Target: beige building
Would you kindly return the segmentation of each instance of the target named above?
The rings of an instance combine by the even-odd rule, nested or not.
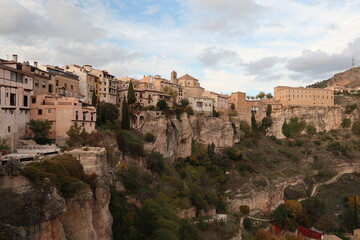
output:
[[[206,98],[210,98],[214,100],[214,106],[216,111],[227,112],[229,108],[229,96],[224,95],[213,92],[208,91],[204,91],[201,96]]]
[[[185,74],[185,75],[177,79],[177,83],[182,86],[183,90],[183,98],[186,99],[190,97],[195,97],[199,98],[205,90],[200,85],[199,80],[193,77],[188,74]]]
[[[80,98],[83,102],[88,104],[92,104],[93,93],[97,96],[100,96],[100,92],[97,93],[97,84],[101,85],[100,84],[100,82],[99,77],[87,70],[92,67],[88,65],[82,66],[83,67],[73,64],[69,65],[65,65],[64,70],[72,73],[78,76],[79,78],[79,89],[81,97]]]
[[[174,104],[172,96],[168,95],[163,92],[152,89],[144,89],[134,88],[135,96],[138,104],[139,104],[143,107],[151,106],[155,106],[156,108],[157,103],[161,100],[165,100],[167,104],[169,107],[173,107]],[[124,98],[127,99],[128,91],[128,89],[119,89],[118,92],[118,104],[121,104]]]
[[[212,116],[213,112],[213,110],[214,100],[210,98],[200,97],[201,98],[194,97],[190,97],[188,98],[189,104],[193,109],[195,114],[202,114],[206,116]]]
[[[113,104],[117,104],[117,95],[118,81],[114,76],[110,74],[106,71],[92,68],[93,67],[89,65],[85,65],[84,68],[89,72],[98,77],[99,77],[100,85],[100,89],[99,94],[100,98],[98,99],[102,102],[105,102]]]
[[[30,99],[33,89],[33,74],[22,70],[22,64],[17,62],[17,55],[14,55],[12,61],[0,60],[0,138],[7,139],[11,149],[16,148],[19,138],[22,138],[26,132],[26,125],[30,120]]]
[[[46,65],[39,67],[43,70],[48,72],[53,75],[54,75],[55,89],[54,94],[52,95],[58,96],[71,97],[80,98],[79,82],[79,78],[78,76],[73,74],[58,67],[56,66]]]
[[[24,62],[22,65],[22,70],[27,72],[31,72],[33,75],[34,80],[33,93],[35,95],[48,94],[53,95],[55,91],[54,89],[55,81],[55,75],[51,74],[50,73],[39,68],[38,67],[38,63],[34,61],[34,65],[30,65],[29,62]]]
[[[291,87],[283,86],[279,86],[274,88],[274,98],[282,103],[283,106],[334,106],[334,92],[333,90],[318,88]]]
[[[86,132],[91,133],[89,132],[95,131],[96,117],[96,111],[95,107],[90,107],[83,106],[83,103],[76,98],[72,97],[58,97],[47,95],[40,95],[36,96],[33,96],[31,100],[31,119],[38,120],[48,120],[52,123],[52,127],[50,130],[50,138],[55,139],[59,143],[63,143],[67,137],[67,132],[71,126],[75,123],[84,128]]]

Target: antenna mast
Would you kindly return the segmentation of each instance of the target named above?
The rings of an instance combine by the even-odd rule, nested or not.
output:
[[[355,59],[353,55],[352,62],[352,68],[356,67],[355,66]]]

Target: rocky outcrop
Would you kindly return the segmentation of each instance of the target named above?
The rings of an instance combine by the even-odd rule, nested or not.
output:
[[[340,129],[343,118],[345,117],[343,108],[339,106],[332,107],[291,107],[285,108],[281,110],[274,111],[271,115],[273,122],[272,126],[268,130],[267,135],[271,136],[272,135],[280,139],[285,137],[282,133],[282,126],[286,118],[288,122],[291,118],[296,117],[301,121],[305,121],[305,122],[314,126],[317,131],[327,131],[335,129]],[[352,118],[354,116],[348,116]]]
[[[35,185],[23,176],[7,176],[10,174],[0,176],[0,219],[0,232],[9,239],[16,239],[23,240],[34,239],[38,240],[61,239],[84,240],[82,239],[101,240],[112,239],[112,234],[111,230],[112,222],[112,217],[109,209],[110,197],[110,193],[108,185],[108,169],[105,150],[102,148],[89,148],[74,150],[68,153],[77,157],[84,167],[86,173],[91,174],[96,173],[98,176],[97,183],[93,189],[87,186],[82,189],[71,198],[67,199],[63,198],[56,187],[49,181],[42,188]]]
[[[170,158],[175,159],[179,157],[186,157],[191,155],[191,144],[194,139],[204,144],[209,144],[214,143],[216,147],[220,148],[233,146],[235,143],[240,141],[240,137],[239,128],[240,120],[236,118],[230,118],[227,116],[217,117],[219,118],[200,116],[189,116],[186,114],[182,114],[179,119],[174,116],[170,117],[155,114],[151,112],[147,112],[145,117],[138,129],[143,135],[149,132],[155,135],[156,141],[153,143],[145,143],[145,150],[155,150]]]

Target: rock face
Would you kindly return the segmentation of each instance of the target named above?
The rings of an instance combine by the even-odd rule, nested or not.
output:
[[[360,67],[355,67],[357,68],[352,68],[343,72],[336,74],[335,74],[333,78],[329,79],[329,81],[327,85],[328,88],[336,88],[340,87],[345,88],[355,88],[360,86]]]
[[[3,233],[9,239],[34,239],[38,240],[59,239],[71,239],[78,240],[89,239],[93,240],[112,239],[112,234],[111,230],[112,222],[112,217],[109,210],[110,194],[106,178],[107,172],[106,151],[101,148],[90,148],[86,149],[75,150],[68,154],[73,154],[79,158],[87,174],[91,174],[95,172],[99,177],[95,188],[86,187],[77,193],[70,199],[64,199],[59,193],[56,187],[50,182],[44,187],[40,188],[22,176],[0,176],[0,218],[0,233]]]
[[[345,117],[343,108],[339,106],[332,107],[292,107],[286,108],[282,110],[273,111],[272,115],[271,115],[273,122],[272,126],[268,130],[268,134],[269,136],[273,135],[279,139],[286,138],[282,133],[282,126],[286,118],[288,122],[291,118],[296,117],[300,120],[312,125],[319,131],[323,131],[324,130],[328,131],[334,129],[340,129],[343,118]],[[351,115],[350,118],[354,118]]]
[[[216,147],[220,148],[233,146],[235,143],[240,141],[240,137],[239,128],[240,120],[236,118],[230,118],[226,116],[218,117],[219,118],[200,116],[189,116],[186,114],[181,115],[180,119],[173,117],[168,118],[162,115],[157,115],[150,112],[147,112],[145,117],[138,129],[144,134],[149,132],[154,134],[156,138],[155,143],[145,143],[145,150],[154,150],[160,152],[166,157],[175,159],[179,157],[186,157],[191,155],[191,144],[194,139],[204,144],[209,144],[214,143]]]

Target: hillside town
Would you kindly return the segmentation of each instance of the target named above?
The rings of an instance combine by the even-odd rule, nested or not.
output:
[[[326,89],[280,86],[274,88],[274,95],[261,93],[256,98],[247,96],[245,92],[238,91],[227,95],[209,91],[203,88],[199,80],[188,74],[178,77],[175,71],[171,72],[171,79],[165,79],[158,75],[152,76],[145,76],[140,80],[127,77],[116,77],[107,71],[96,69],[89,65],[80,66],[72,64],[62,67],[47,65],[39,66],[37,62],[31,64],[27,61],[22,63],[18,61],[18,56],[14,54],[11,60],[0,59],[0,103],[1,113],[0,138],[7,139],[12,151],[16,149],[19,139],[29,137],[31,133],[27,126],[30,120],[47,120],[51,122],[50,137],[59,143],[67,137],[66,133],[73,123],[77,123],[88,133],[96,130],[96,105],[100,103],[107,103],[114,104],[120,109],[123,102],[127,100],[128,89],[131,81],[134,90],[137,104],[144,110],[155,109],[160,101],[164,101],[169,108],[173,108],[183,100],[187,100],[195,115],[213,116],[215,112],[219,115],[235,115],[250,124],[253,115],[258,122],[264,118],[269,105],[275,111],[294,106],[318,106],[329,107],[334,105],[334,89]]]

